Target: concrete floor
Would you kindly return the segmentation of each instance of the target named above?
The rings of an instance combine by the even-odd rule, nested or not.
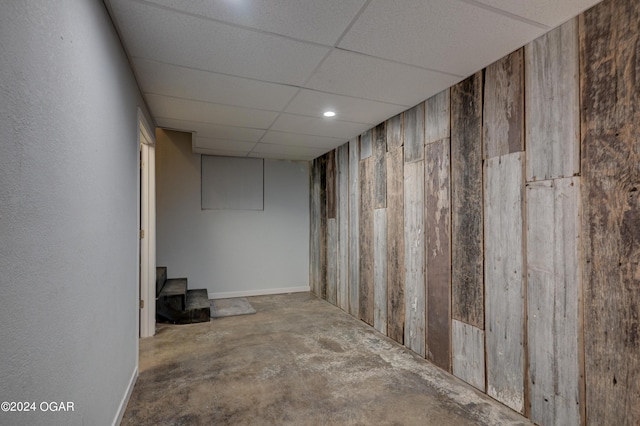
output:
[[[526,419],[427,362],[339,309],[307,293],[253,297],[248,299],[257,311],[255,315],[220,318],[207,323],[188,325],[158,325],[158,335],[140,342],[140,373],[123,420],[122,425],[467,425],[517,425],[530,424]]]

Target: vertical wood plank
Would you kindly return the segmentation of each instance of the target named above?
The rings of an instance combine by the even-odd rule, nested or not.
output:
[[[386,140],[387,134],[385,121],[375,128],[375,138],[373,151],[373,155],[375,160],[374,171],[374,208],[378,209],[386,207],[387,196],[386,191],[386,152]]]
[[[326,154],[327,158],[326,173],[326,182],[327,186],[326,190],[327,196],[327,219],[336,219],[336,178],[335,149]]]
[[[412,162],[422,160],[424,157],[424,110],[424,103],[420,103],[414,107],[404,112],[404,125],[403,129],[404,137],[404,146],[405,162]]]
[[[320,203],[320,227],[319,231],[320,239],[320,256],[319,269],[320,267],[319,279],[317,291],[318,291],[317,296],[326,300],[327,274],[327,192],[326,178],[327,160],[327,156],[326,154],[319,158]]]
[[[593,425],[640,424],[640,303],[640,156],[640,44],[639,40],[640,4],[637,0],[608,0],[585,12],[581,22],[581,43],[582,179],[582,194],[583,218],[581,228],[583,263],[586,391],[586,420]]]
[[[581,331],[579,318],[581,298],[579,270],[579,241],[580,237],[579,196],[580,179],[576,177],[531,183],[527,187],[527,289],[528,319],[529,381],[532,421],[538,424],[581,425],[581,375],[579,345]]]
[[[326,298],[327,302],[337,305],[337,249],[338,245],[337,236],[337,222],[335,218],[331,218],[327,220],[327,275]]]
[[[387,139],[387,151],[391,151],[396,148],[403,146],[404,142],[403,133],[404,135],[403,126],[403,112],[391,118],[386,121]]]
[[[336,157],[337,169],[337,216],[338,238],[337,261],[337,304],[343,310],[348,311],[349,273],[348,267],[349,263],[349,155],[348,144],[344,144],[337,149]]]
[[[577,19],[576,17],[525,46],[526,68],[526,138],[527,142],[526,177],[527,182],[577,175],[580,171],[579,124],[579,93],[578,78],[579,56]]]
[[[523,174],[522,153],[517,152],[512,154],[487,159],[485,163],[485,243],[486,345],[487,393],[518,412],[523,412],[525,407],[524,376],[525,355],[524,348],[524,303],[525,293],[523,271],[523,213],[522,208]]]
[[[452,295],[453,317],[482,329],[484,328],[483,270],[483,215],[482,211],[483,199],[482,172],[482,73],[479,72],[451,88],[451,180],[452,202]]]
[[[450,90],[449,88],[431,97],[425,103],[425,143],[427,144],[439,141],[439,140],[450,137]]]
[[[478,328],[454,319],[452,323],[453,374],[457,377],[484,392],[485,390],[485,363],[484,340],[484,332]]]
[[[319,295],[320,271],[320,196],[319,159],[313,159],[311,170],[311,192],[310,228],[311,232],[310,239],[310,286],[311,290],[314,294]]]
[[[410,163],[405,163],[404,170],[404,212],[405,264],[405,332],[404,343],[406,347],[424,357],[425,353],[425,275],[424,226],[424,161],[417,161]]]
[[[349,150],[349,281],[349,312],[352,316],[359,317],[359,215],[360,195],[359,172],[359,160],[360,156],[359,147],[359,139],[356,137],[348,142]]]
[[[484,127],[484,158],[491,158],[525,150],[524,149],[524,82],[523,49],[519,49],[487,67],[485,74],[485,91],[483,107]]]
[[[387,335],[387,224],[386,209],[383,208],[374,210],[374,307],[374,327],[383,334]]]
[[[451,331],[450,327],[451,315],[451,240],[450,175],[450,140],[446,138],[437,142],[426,145],[425,149],[426,167],[425,222],[426,245],[427,319],[426,348],[427,358],[440,367],[451,372]]]
[[[372,156],[373,150],[373,129],[370,129],[361,134],[360,139],[360,160],[363,160]]]
[[[404,233],[404,158],[403,147],[399,146],[390,150],[387,154],[386,160],[387,164],[387,196],[388,200],[387,215],[387,294],[387,335],[392,339],[402,344],[404,343],[405,304]]]
[[[360,229],[359,234],[359,263],[360,269],[359,276],[360,280],[359,291],[359,318],[370,325],[374,325],[374,231],[373,184],[374,158],[370,157],[360,161],[360,207],[359,211],[360,215],[359,222]]]

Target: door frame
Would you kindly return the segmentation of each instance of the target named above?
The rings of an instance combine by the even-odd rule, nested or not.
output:
[[[139,305],[140,309],[139,324],[139,334],[140,338],[153,336],[155,332],[156,266],[156,202],[155,179],[155,137],[142,111],[138,107],[138,140],[140,152],[140,180],[139,219],[140,223],[139,248]]]

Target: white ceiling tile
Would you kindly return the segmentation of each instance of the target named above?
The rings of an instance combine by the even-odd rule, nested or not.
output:
[[[556,27],[596,4],[602,0],[566,0],[562,1],[554,0],[538,0],[534,1],[528,0],[470,0],[503,10],[507,12],[549,26],[551,29]]]
[[[363,5],[366,0],[293,0],[247,1],[209,1],[177,0],[149,0],[150,2],[190,13],[283,35],[307,41],[329,45],[334,44]]]
[[[305,147],[286,145],[269,144],[263,143],[259,143],[253,148],[252,153],[267,154],[279,154],[279,153],[291,155],[309,155],[318,156],[328,151],[327,149],[319,148]]]
[[[307,87],[325,92],[336,93],[349,96],[402,105],[413,106],[461,80],[462,78],[384,60],[356,53],[339,50],[334,50],[323,63],[309,81]]]
[[[325,47],[301,42],[278,36],[248,30],[222,23],[170,11],[160,8],[127,0],[111,0],[116,20],[126,42],[129,54],[133,56],[222,73],[286,84],[299,85],[306,80],[329,50]]]
[[[354,122],[367,123],[374,125],[383,121],[389,117],[397,114],[407,109],[407,106],[379,102],[338,95],[304,89],[300,91],[286,109],[286,112],[317,117],[322,117],[323,112],[330,110],[335,112],[337,119]]]
[[[372,125],[357,123],[347,122],[329,118],[319,118],[282,113],[272,126],[270,130],[295,133],[342,138],[346,140],[368,129]]]
[[[212,149],[214,150],[208,149],[202,149],[196,148],[191,151],[196,154],[211,155],[221,156],[240,157],[247,157],[249,153],[244,151],[231,151]]]
[[[541,35],[547,26],[553,27],[595,4],[595,0],[313,0],[106,0],[135,69],[137,77],[154,119],[160,127],[192,132],[203,147],[193,147],[209,154],[309,160],[342,144],[380,122],[427,99]],[[357,20],[342,40],[339,49],[329,49],[357,15]],[[335,110],[340,115],[332,120],[319,116],[327,108]],[[259,141],[263,152],[252,152]]]
[[[277,116],[278,112],[236,107],[181,99],[157,95],[145,95],[146,99],[150,109],[155,116],[170,117],[182,120],[189,120],[215,124],[262,129],[268,128]]]
[[[302,154],[294,155],[288,154],[283,152],[283,153],[266,154],[262,153],[249,153],[248,157],[257,158],[261,158],[279,160],[302,161],[310,161],[319,156],[313,154],[305,155],[300,155]]]
[[[347,141],[345,138],[334,138],[319,136],[308,135],[292,133],[287,133],[269,130],[265,133],[260,142],[283,145],[306,146],[328,149],[332,149],[343,144]]]
[[[191,121],[160,117],[156,117],[156,122],[159,127],[175,130],[190,132],[196,132],[198,137],[202,137],[207,138],[254,142],[258,142],[265,133],[263,129],[255,129],[243,127],[236,127],[220,125]]]
[[[373,0],[338,45],[342,48],[388,59],[463,76],[469,75],[543,34],[545,30],[541,28],[474,5],[457,0]]]
[[[197,136],[193,139],[193,149],[219,150],[226,151],[241,151],[248,152],[252,150],[256,143],[252,142],[236,141],[221,139],[204,138]]]
[[[281,111],[298,91],[296,87],[247,79],[161,63],[139,58],[133,58],[133,64],[139,79],[143,92],[209,102],[253,108],[274,110]]]

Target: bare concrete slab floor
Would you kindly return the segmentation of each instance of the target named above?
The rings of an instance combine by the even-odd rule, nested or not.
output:
[[[159,325],[157,336],[140,341],[140,374],[123,420],[122,425],[475,425],[531,425],[526,419],[437,368],[339,309],[307,293],[253,297],[248,300],[258,312],[254,315],[215,319],[208,323],[188,325]]]

